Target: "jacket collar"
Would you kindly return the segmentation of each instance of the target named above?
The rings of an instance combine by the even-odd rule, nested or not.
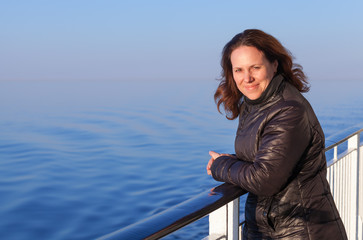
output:
[[[265,103],[274,95],[279,92],[282,86],[282,82],[284,81],[284,77],[280,74],[277,75],[273,77],[273,78],[265,90],[258,99],[252,100],[251,100],[244,96],[244,101],[249,105],[257,105]]]

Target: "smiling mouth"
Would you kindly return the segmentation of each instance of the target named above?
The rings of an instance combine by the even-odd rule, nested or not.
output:
[[[258,85],[252,85],[250,86],[245,86],[245,89],[249,91],[255,90],[256,89]]]

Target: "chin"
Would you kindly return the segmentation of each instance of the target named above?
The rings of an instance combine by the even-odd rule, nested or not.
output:
[[[262,94],[258,95],[249,95],[251,96],[246,95],[247,98],[251,100],[255,100],[258,99],[261,95]]]

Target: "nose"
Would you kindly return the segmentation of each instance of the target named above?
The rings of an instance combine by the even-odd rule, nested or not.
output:
[[[253,77],[252,77],[250,72],[249,71],[245,71],[243,75],[243,80],[242,78],[243,82],[248,83],[254,82],[253,81]]]

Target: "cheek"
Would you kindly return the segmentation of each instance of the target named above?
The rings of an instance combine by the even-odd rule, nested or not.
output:
[[[254,73],[253,72],[252,76],[255,80],[260,81],[262,81],[268,77],[266,71],[258,71]]]
[[[233,73],[233,76],[232,74],[234,82],[237,84],[239,84],[241,80],[241,78],[240,74]]]
[[[234,72],[232,75],[234,82],[236,78],[236,74]]]

